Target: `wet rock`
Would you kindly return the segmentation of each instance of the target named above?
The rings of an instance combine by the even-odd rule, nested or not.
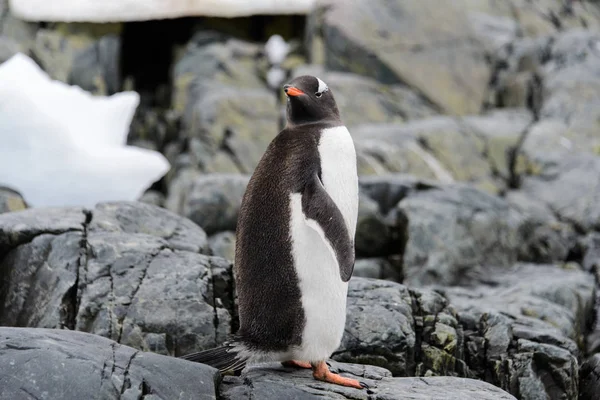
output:
[[[235,256],[235,240],[236,242],[235,232],[229,231],[224,231],[226,232],[221,232],[209,237],[209,245],[213,255],[221,257],[234,262]]]
[[[206,256],[198,253],[206,250],[206,234],[196,225],[166,210],[141,203],[102,203],[92,210],[68,208],[35,209],[0,215],[0,271],[5,278],[0,289],[0,325],[27,327],[64,328],[98,334],[137,348],[163,354],[177,355],[212,346],[223,341],[231,331],[231,317],[233,313],[231,264],[222,258]]]
[[[237,223],[238,213],[245,190],[249,180],[249,176],[218,173],[204,175],[192,170],[183,170],[173,181],[166,204],[166,208],[190,219],[200,226],[209,234],[224,231],[234,231]]]
[[[373,77],[384,83],[404,83],[417,90],[443,111],[453,114],[477,114],[482,105],[490,74],[490,70],[484,60],[485,50],[472,28],[461,4],[445,2],[442,7],[436,0],[415,2],[408,1],[390,2],[381,1],[371,2],[331,0],[326,3],[329,7],[324,10],[317,10],[309,36],[312,41],[320,41],[323,45],[325,65],[332,70],[348,71]],[[320,46],[309,43],[309,48],[319,48]],[[323,58],[320,54],[312,54],[315,59]]]
[[[160,399],[184,398],[191,399],[215,397],[219,371],[208,366],[137,350],[96,335],[65,330],[0,327],[0,374],[2,378],[0,397],[15,399],[25,396],[35,398],[80,399],[97,397],[107,399],[139,398],[145,396]]]
[[[580,376],[580,387],[579,400],[594,400],[600,392],[600,354],[597,354],[584,362],[579,372]]]
[[[27,205],[21,195],[17,192],[9,188],[0,186],[0,214],[2,213],[18,211],[26,209]]]
[[[120,35],[121,31],[121,24],[107,24],[101,25],[56,23],[37,30],[34,44],[32,50],[32,54],[46,72],[53,78],[82,88],[95,94],[108,95],[121,91],[121,81],[119,65],[121,45]]]
[[[409,285],[440,284],[463,284],[473,280],[478,282],[485,274],[481,266],[510,266],[516,261],[519,242],[517,233],[520,220],[506,202],[467,185],[456,184],[429,190],[411,193],[397,205],[398,212],[403,213],[408,220],[408,240],[404,257],[404,272]]]
[[[515,399],[511,395],[485,382],[469,379],[446,377],[406,378],[392,378],[389,371],[372,366],[345,364],[330,362],[332,371],[348,377],[363,381],[369,385],[368,390],[343,387],[315,381],[309,371],[287,369],[279,365],[270,364],[248,370],[240,377],[226,377],[220,387],[220,399],[237,400],[254,398],[301,399],[358,399],[389,400],[405,398],[420,399],[442,398],[447,399],[479,399],[486,400]]]
[[[347,127],[367,123],[378,123],[401,122],[405,120],[420,119],[432,116],[438,112],[424,99],[410,89],[400,84],[390,85],[381,84],[374,79],[350,73],[334,71],[326,71],[322,66],[314,65],[305,65],[294,70],[292,76],[309,75],[317,76],[329,85],[334,94],[342,119]]]
[[[251,173],[271,140],[279,131],[279,116],[275,94],[268,90],[257,74],[257,59],[263,51],[259,46],[230,38],[215,32],[207,31],[199,31],[191,40],[180,59],[174,67],[173,78],[173,109],[182,116],[182,128],[190,143],[190,152],[196,165],[206,172],[234,172]]]

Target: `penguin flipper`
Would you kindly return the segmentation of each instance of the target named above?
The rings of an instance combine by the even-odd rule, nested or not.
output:
[[[354,244],[348,232],[342,213],[327,192],[318,176],[314,174],[311,179],[305,186],[302,195],[302,210],[309,223],[318,233],[322,235],[332,248],[339,265],[341,280],[346,283],[351,277],[354,268],[355,258]],[[313,225],[315,221],[317,226]]]
[[[179,358],[194,362],[205,364],[213,367],[219,370],[223,374],[231,373],[236,374],[244,368],[247,360],[236,351],[232,345],[225,345],[216,348],[204,350],[199,352],[192,353],[178,357]]]

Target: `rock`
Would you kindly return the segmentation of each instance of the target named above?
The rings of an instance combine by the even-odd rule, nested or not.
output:
[[[54,79],[80,87],[95,94],[108,95],[121,91],[120,63],[121,37],[121,24],[92,25],[88,24],[72,24],[56,23],[37,31],[32,53],[43,69]]]
[[[13,0],[10,7],[18,17],[28,20],[39,21],[93,22],[98,23],[118,21],[140,21],[156,19],[167,19],[194,16],[206,16],[230,18],[257,15],[306,14],[314,4],[314,0],[287,0],[274,3],[266,1],[260,1],[249,3],[241,3],[236,0],[225,0],[215,4],[209,1],[203,0],[191,2],[183,1],[173,1],[153,3],[148,3],[142,0],[106,5],[100,5],[93,1],[83,1],[73,4],[67,0],[59,0],[51,6],[35,0]]]
[[[96,335],[65,330],[0,327],[0,374],[3,378],[0,390],[0,397],[14,399],[21,398],[25,395],[32,398],[73,399],[95,398],[112,399],[138,398],[147,396],[156,399],[187,398],[185,399],[216,398],[216,387],[219,377],[216,369],[200,364],[137,350]]]
[[[589,154],[581,153],[570,155],[565,155],[557,158],[556,163],[548,162],[538,174],[523,177],[521,190],[533,199],[544,204],[555,213],[560,220],[571,224],[578,230],[584,232],[600,229],[600,188],[597,184],[597,178],[600,173],[600,158]]]
[[[253,398],[270,399],[370,399],[377,400],[442,398],[447,399],[483,399],[487,400],[514,399],[511,395],[487,383],[471,379],[448,377],[404,378],[392,378],[389,371],[372,366],[345,364],[330,362],[332,370],[342,375],[363,381],[371,386],[366,391],[314,381],[309,371],[287,369],[279,365],[266,365],[262,367],[249,369],[240,377],[226,377],[220,387],[220,398],[227,400],[237,400]]]
[[[376,1],[372,2],[329,0],[326,10],[318,10],[308,34],[311,41],[322,41],[325,54],[325,65],[332,70],[348,71],[373,77],[384,83],[404,83],[420,92],[430,101],[446,113],[462,115],[467,114],[477,114],[481,108],[491,72],[484,60],[485,49],[472,28],[461,4],[446,1],[442,6],[435,0],[414,2],[405,0],[397,2]],[[312,58],[319,59],[321,55],[313,53]],[[309,47],[319,47],[309,42]]]
[[[596,398],[598,393],[600,393],[600,354],[597,354],[584,362],[579,371],[580,377],[580,386],[579,400],[592,400]]]
[[[235,232],[229,231],[224,231],[226,232],[221,232],[209,237],[209,245],[213,255],[217,256],[222,257],[233,262],[235,258]]]
[[[393,231],[402,230],[403,227],[393,227],[385,221],[383,216],[380,212],[378,203],[365,195],[359,192],[359,205],[355,241],[355,246],[357,255],[374,256],[378,255],[383,256],[396,253],[401,253],[405,243],[398,243],[393,240],[400,235]]]
[[[135,348],[163,354],[178,355],[221,343],[231,331],[231,319],[234,314],[231,264],[222,258],[198,254],[206,249],[206,234],[196,225],[163,209],[141,203],[102,203],[92,210],[69,208],[35,209],[0,215],[0,272],[5,278],[0,289],[0,325],[27,327],[63,328],[99,334]]]
[[[173,109],[182,115],[182,124],[184,132],[190,142],[190,152],[196,164],[205,172],[234,172],[251,173],[269,144],[279,131],[279,116],[275,95],[267,89],[264,82],[257,75],[257,59],[262,55],[262,49],[256,45],[229,38],[218,33],[207,31],[200,31],[192,38],[180,60],[174,65],[173,80],[174,91],[173,98]]]
[[[386,279],[398,282],[402,281],[401,263],[400,267],[393,262],[395,260],[389,260],[382,258],[365,258],[356,260],[353,272],[353,276],[358,277],[378,279]]]
[[[19,193],[9,188],[0,186],[0,214],[3,213],[23,210],[27,208],[27,205]]]
[[[522,218],[519,230],[520,242],[518,258],[520,261],[546,263],[566,261],[577,245],[577,234],[571,225],[562,222],[557,219],[549,207],[530,197],[522,191],[514,190],[507,192],[505,198],[511,207],[521,214]]]
[[[410,89],[400,84],[388,85],[381,84],[374,79],[346,72],[326,71],[322,66],[314,65],[304,65],[294,70],[292,76],[309,75],[317,76],[325,82],[334,94],[344,124],[349,127],[356,125],[368,123],[382,123],[401,122],[405,120],[421,119],[437,114],[434,108],[424,99]]]
[[[163,207],[166,199],[165,198],[164,194],[155,190],[148,190],[141,196],[139,200],[140,202],[152,205],[159,207]]]
[[[235,231],[239,209],[249,180],[249,176],[234,174],[219,174],[219,173],[203,175],[191,170],[185,170],[173,181],[166,204],[167,209],[189,218],[204,229],[209,234],[224,231]]]
[[[389,172],[410,173],[421,179],[435,179],[445,183],[456,181],[472,182],[482,189],[494,193],[504,190],[512,175],[511,161],[513,149],[517,146],[524,131],[532,121],[531,114],[523,110],[516,109],[492,112],[482,116],[472,116],[461,118],[455,118],[440,116],[399,124],[366,124],[355,127],[351,131],[356,143],[359,170],[360,174],[385,174]]]
[[[457,311],[464,334],[465,358],[473,372],[486,375],[486,380],[524,399],[537,399],[543,392],[547,398],[577,398],[579,384],[577,371],[579,354],[578,344],[584,334],[594,307],[594,285],[588,274],[577,270],[548,265],[520,264],[491,276],[488,284],[480,287],[440,289]],[[552,376],[553,380],[547,381],[544,376]]]
[[[520,222],[519,216],[513,211],[505,201],[463,184],[455,184],[433,189],[411,193],[398,203],[396,212],[404,214],[408,222],[408,240],[404,257],[404,271],[407,283],[411,285],[420,285],[436,283],[446,285],[464,284],[472,280],[482,280],[485,273],[481,267],[488,266],[502,267],[511,265],[516,261],[519,238],[517,233]]]

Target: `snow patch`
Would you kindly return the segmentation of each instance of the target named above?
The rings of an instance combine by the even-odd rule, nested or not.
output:
[[[31,59],[22,53],[18,53],[0,65],[0,183],[18,190],[31,207],[52,206],[78,206],[93,207],[97,202],[122,200],[127,201],[137,200],[150,185],[162,177],[170,169],[170,165],[164,156],[157,152],[125,145],[132,119],[139,102],[139,95],[135,92],[124,92],[109,96],[94,96],[79,87],[53,80]]]
[[[75,0],[9,0],[11,11],[16,17],[31,21],[94,22],[107,22],[134,21],[192,16],[235,17],[260,15],[308,14],[314,6],[316,0]]]

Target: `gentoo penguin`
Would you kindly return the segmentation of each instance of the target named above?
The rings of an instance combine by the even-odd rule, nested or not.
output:
[[[325,362],[340,345],[345,326],[347,287],[354,268],[354,241],[358,208],[358,183],[355,148],[349,131],[343,124],[332,92],[322,80],[313,76],[299,76],[283,87],[287,97],[287,124],[269,145],[251,177],[243,198],[237,224],[234,275],[238,298],[240,326],[238,332],[224,346],[187,355],[182,358],[211,365],[223,372],[239,372],[246,364],[267,361],[281,361],[285,366],[311,368],[315,379],[357,388],[367,387],[364,383],[332,373]]]

